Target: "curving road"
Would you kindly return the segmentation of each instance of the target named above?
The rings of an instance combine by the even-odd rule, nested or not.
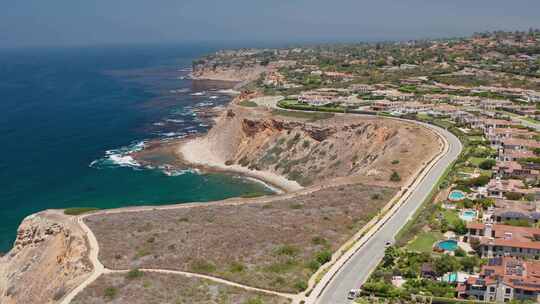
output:
[[[372,237],[342,266],[315,301],[315,303],[324,304],[331,304],[352,303],[353,301],[347,299],[347,294],[349,290],[359,288],[368,278],[370,274],[376,267],[383,257],[385,249],[385,243],[389,240],[393,240],[398,232],[413,215],[430,193],[434,185],[447,168],[459,155],[462,149],[462,145],[458,138],[448,131],[435,126],[427,125],[436,131],[445,138],[448,144],[448,150],[426,174],[413,190],[410,195],[401,206],[378,231],[374,233]]]

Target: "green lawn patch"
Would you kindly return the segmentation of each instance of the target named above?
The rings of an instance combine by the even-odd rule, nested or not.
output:
[[[303,119],[307,119],[310,121],[315,121],[319,120],[328,119],[334,117],[334,114],[330,113],[322,112],[308,112],[290,111],[275,109],[271,111],[273,115],[278,115],[288,117],[293,117]]]
[[[75,207],[73,208],[68,208],[64,209],[64,214],[69,215],[80,215],[86,213],[95,211],[99,210],[99,208],[85,207]]]
[[[411,242],[407,245],[408,250],[419,252],[426,252],[428,253],[432,251],[433,245],[437,241],[442,239],[443,235],[439,232],[435,231],[431,231],[429,232],[422,232]]]
[[[457,211],[453,210],[445,210],[441,213],[443,214],[443,218],[451,225],[453,225],[456,223],[460,221],[459,215],[458,215]]]
[[[246,100],[239,103],[239,105],[246,107],[257,107],[258,105],[258,104],[252,101]]]
[[[487,159],[485,158],[473,157],[469,157],[471,158],[468,158],[469,163],[470,163],[475,166],[478,167],[480,164],[481,163]]]

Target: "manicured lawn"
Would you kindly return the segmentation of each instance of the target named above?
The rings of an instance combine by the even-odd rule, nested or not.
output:
[[[443,214],[443,218],[450,224],[452,225],[460,220],[459,216],[457,211],[453,210],[445,210],[441,213]]]
[[[467,138],[471,141],[483,141],[486,139],[482,136],[470,136]]]
[[[486,160],[486,158],[472,157],[471,156],[468,160],[472,165],[473,163],[473,165],[478,167],[480,164],[481,163]]]
[[[432,231],[430,232],[423,232],[416,237],[413,241],[408,244],[407,249],[412,250],[410,251],[425,252],[431,252],[434,243],[439,240],[442,239],[443,235],[439,232]]]

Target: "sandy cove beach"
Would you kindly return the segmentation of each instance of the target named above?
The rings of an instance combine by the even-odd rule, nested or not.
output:
[[[250,177],[257,179],[276,187],[285,192],[291,192],[303,189],[296,181],[292,181],[272,172],[264,171],[251,170],[245,167],[238,165],[226,165],[224,160],[214,150],[210,141],[205,137],[198,137],[185,142],[181,144],[177,151],[182,159],[187,163],[197,166],[206,167],[214,170],[238,173]]]

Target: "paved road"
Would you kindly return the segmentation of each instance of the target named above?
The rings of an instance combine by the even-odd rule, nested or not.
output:
[[[398,210],[372,238],[367,241],[361,249],[357,251],[349,261],[347,261],[324,290],[316,302],[319,304],[333,304],[352,303],[352,301],[346,299],[347,292],[351,289],[357,288],[366,281],[369,275],[375,268],[384,255],[386,241],[392,240],[405,223],[411,218],[414,213],[429,194],[433,186],[446,169],[458,156],[462,148],[459,139],[449,132],[438,127],[430,126],[437,129],[447,140],[449,144],[449,150],[432,168],[426,175],[415,190]]]

